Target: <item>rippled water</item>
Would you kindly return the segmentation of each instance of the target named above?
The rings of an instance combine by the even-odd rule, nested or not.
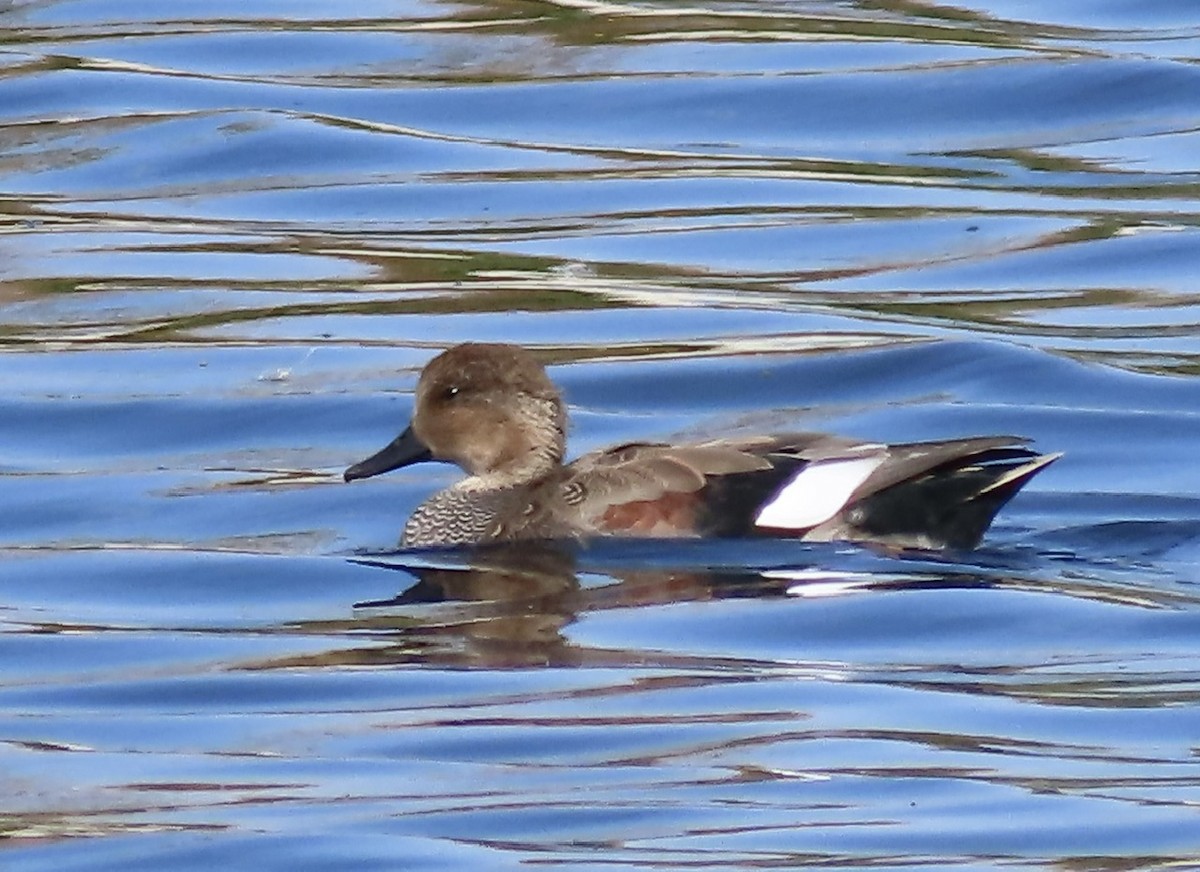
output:
[[[0,864],[5,870],[278,868],[999,868],[1146,869],[1200,864],[1200,382],[1200,25],[1185,0],[1070,3],[549,2],[184,3],[0,2],[0,584]],[[1013,432],[1066,455],[1005,509],[982,549],[969,555],[888,554],[851,546],[789,543],[601,543],[578,552],[388,554],[407,512],[455,473],[437,465],[345,486],[339,471],[389,439],[407,418],[416,371],[438,349],[465,339],[509,340],[538,348],[569,397],[575,453],[622,440],[731,429],[820,428],[884,441]]]

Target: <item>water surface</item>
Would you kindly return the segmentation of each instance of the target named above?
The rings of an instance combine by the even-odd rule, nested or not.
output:
[[[42,2],[0,3],[0,422],[0,863],[6,869],[342,869],[939,867],[1145,869],[1200,863],[1200,572],[1200,310],[1194,266],[1200,261],[1200,30],[1188,2],[751,3],[357,3],[352,11],[298,3]],[[891,554],[855,546],[788,543],[602,543],[575,553],[388,554],[410,508],[456,473],[437,465],[345,486],[339,471],[389,440],[407,420],[417,370],[439,349],[466,339],[522,342],[548,360],[571,405],[573,453],[629,439],[805,427],[888,441],[1013,432],[1066,455],[1005,509],[981,549],[969,554]]]

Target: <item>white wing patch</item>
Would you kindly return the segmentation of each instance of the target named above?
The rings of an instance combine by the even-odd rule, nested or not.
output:
[[[755,526],[778,529],[799,530],[814,527],[830,519],[843,508],[853,493],[884,460],[883,454],[864,457],[814,462],[806,466],[777,493],[774,498],[760,509],[755,519]]]

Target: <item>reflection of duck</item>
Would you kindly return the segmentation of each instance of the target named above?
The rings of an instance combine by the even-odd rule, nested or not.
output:
[[[619,649],[578,647],[569,641],[564,631],[581,615],[608,610],[714,599],[725,596],[783,596],[793,581],[768,578],[758,571],[741,567],[694,568],[686,562],[650,569],[630,569],[622,565],[630,555],[608,554],[601,547],[581,549],[576,543],[558,540],[497,543],[466,548],[380,554],[353,559],[361,565],[400,572],[417,580],[393,598],[355,603],[362,623],[376,632],[391,625],[403,640],[396,649],[399,657],[412,660],[508,668],[533,665],[628,665],[632,655]],[[597,558],[595,564],[579,562],[582,554]],[[631,658],[640,665],[646,661],[644,651]],[[678,561],[684,556],[673,550],[664,552]],[[658,662],[681,659],[663,655]],[[589,576],[589,584],[583,584],[581,574]],[[621,546],[616,539],[605,544]]]
[[[1020,438],[1000,436],[893,445],[859,442],[822,434],[802,433],[683,444],[632,443],[590,454],[563,465],[567,412],[559,392],[530,352],[507,344],[463,344],[445,351],[430,362],[419,377],[411,426],[380,452],[346,470],[345,480],[364,478],[426,460],[456,462],[469,476],[423,502],[408,520],[400,543],[408,547],[586,536],[598,534],[647,537],[776,536],[821,541],[843,539],[922,548],[974,547],[1000,508],[1038,471],[1060,456],[1035,454]]]

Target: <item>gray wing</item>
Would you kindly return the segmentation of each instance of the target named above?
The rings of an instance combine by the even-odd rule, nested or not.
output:
[[[770,469],[771,461],[756,452],[758,445],[750,443],[717,443],[713,442],[678,446],[642,443],[625,445],[584,456],[572,463],[559,485],[561,498],[570,513],[589,526],[603,527],[601,520],[610,509],[632,503],[647,503],[699,492],[711,477]]]
[[[820,433],[796,433],[747,439],[739,443],[743,450],[751,450],[768,457],[788,457],[809,462],[847,460],[869,456],[880,457],[883,461],[850,496],[850,501],[855,501],[903,482],[915,479],[940,467],[968,463],[977,458],[999,459],[1000,455],[1011,454],[1013,458],[1026,458],[1035,456],[1027,447],[1029,440],[1022,437],[1008,436],[987,436],[898,444],[873,443]]]

